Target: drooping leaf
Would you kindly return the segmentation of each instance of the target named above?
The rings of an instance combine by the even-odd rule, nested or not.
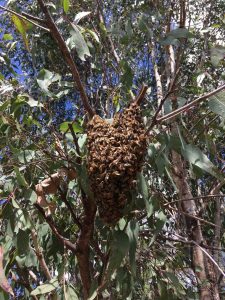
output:
[[[71,0],[63,0],[63,8],[65,13],[67,13],[69,11],[70,1]]]
[[[91,11],[82,11],[84,12],[79,12],[75,17],[73,22],[77,25],[81,19],[85,17],[91,13]]]
[[[137,246],[139,229],[139,225],[137,221],[135,220],[131,220],[128,225],[126,231],[127,234],[129,238],[130,247],[129,250],[129,257],[132,274],[135,275],[136,273],[136,250]]]
[[[50,96],[54,96],[53,95],[49,90],[49,87],[52,83],[60,80],[61,78],[61,76],[59,74],[53,73],[48,70],[44,69],[42,69],[39,73],[37,77],[37,82],[40,88]]]
[[[39,286],[31,292],[31,295],[34,296],[41,295],[52,292],[53,291],[57,288],[58,288],[59,284],[58,280],[57,278],[53,278],[53,279],[48,282],[50,283],[43,284]]]
[[[67,43],[70,49],[71,49],[75,48],[79,57],[82,61],[85,61],[85,56],[91,56],[89,49],[85,40],[81,32],[80,31],[78,26],[72,23],[71,24],[72,28],[73,28],[70,32],[71,36],[67,41]]]
[[[20,172],[19,168],[15,166],[14,169],[14,170],[16,174],[17,180],[19,185],[23,187],[28,187],[28,183],[26,182],[25,178],[21,172]]]
[[[14,293],[11,286],[10,285],[5,275],[4,269],[3,266],[3,248],[0,244],[0,287],[7,293],[13,296],[14,298]]]
[[[109,259],[109,263],[107,273],[107,278],[110,278],[111,274],[120,266],[123,260],[129,249],[129,238],[127,234],[125,232],[121,231],[115,231],[113,235],[111,246],[111,254]]]
[[[220,61],[225,58],[225,47],[221,45],[217,45],[213,47],[210,50],[210,55],[211,61],[213,65],[214,67],[215,65],[215,67],[219,65]]]
[[[16,237],[16,244],[19,256],[24,255],[28,255],[30,249],[29,248],[29,235],[28,231],[20,230],[19,231]]]
[[[215,113],[225,118],[225,91],[222,91],[214,95],[209,98],[209,109]]]
[[[12,17],[11,17],[14,24],[16,28],[22,36],[23,39],[27,50],[29,51],[29,44],[27,36],[27,30],[31,27],[31,23],[23,19],[18,17],[18,16],[13,14]]]
[[[222,175],[223,174],[220,174],[218,169],[199,148],[195,146],[190,144],[185,144],[182,149],[182,153],[185,159],[189,161],[191,164],[195,165],[204,171],[221,180],[223,180],[224,179]]]
[[[129,89],[131,88],[133,81],[134,74],[133,71],[126,60],[121,60],[120,63],[120,65],[123,71],[123,73],[121,77],[121,81],[126,88]]]
[[[79,299],[75,290],[73,286],[69,285],[68,284],[65,288],[65,300],[71,300],[69,299],[74,300],[79,300]]]
[[[145,206],[147,213],[148,217],[150,217],[152,215],[153,211],[153,206],[150,199],[149,194],[147,182],[143,174],[144,173],[138,173],[137,177],[138,181],[138,189],[144,200]]]

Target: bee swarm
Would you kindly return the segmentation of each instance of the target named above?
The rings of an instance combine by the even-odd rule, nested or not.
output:
[[[88,140],[87,144],[88,152],[87,165],[91,188],[96,201],[100,217],[106,225],[114,225],[122,216],[122,211],[127,202],[127,198],[126,194],[135,186],[136,173],[141,169],[146,149],[146,138],[144,132],[144,127],[139,106],[134,103],[120,114],[117,114],[114,119],[111,125],[96,114],[88,124],[87,129]]]

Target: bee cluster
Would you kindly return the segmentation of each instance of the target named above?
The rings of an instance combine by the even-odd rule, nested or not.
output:
[[[88,155],[87,164],[91,188],[95,197],[100,217],[106,225],[114,225],[122,216],[122,212],[127,202],[127,194],[129,190],[135,187],[136,174],[141,168],[146,150],[146,139],[144,127],[139,106],[133,103],[121,113],[116,115],[111,125],[96,114],[88,124],[87,128],[88,142],[87,141]]]

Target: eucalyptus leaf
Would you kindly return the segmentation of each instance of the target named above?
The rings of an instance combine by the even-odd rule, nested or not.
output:
[[[57,278],[53,278],[53,279],[48,282],[50,283],[43,284],[39,286],[31,292],[31,295],[34,296],[41,295],[52,292],[53,291],[57,288],[58,288],[59,284],[58,280]]]
[[[70,49],[71,49],[75,48],[79,57],[82,61],[84,61],[86,60],[85,56],[91,56],[89,49],[85,40],[77,25],[71,23],[71,25],[73,28],[70,32],[71,36],[67,41],[67,43]]]
[[[219,171],[217,168],[208,158],[199,148],[193,145],[189,144],[190,145],[184,145],[184,147],[182,149],[182,153],[185,159],[189,161],[191,164],[195,165],[204,171],[219,179],[220,180],[224,180],[223,176]]]
[[[81,19],[89,15],[90,13],[91,15],[91,11],[82,11],[84,12],[80,12],[75,16],[74,21],[74,23],[77,25]]]
[[[215,113],[221,116],[225,119],[225,91],[222,91],[210,97],[209,98],[209,109]]]
[[[63,0],[63,8],[65,13],[67,13],[69,11],[70,1],[71,0]]]

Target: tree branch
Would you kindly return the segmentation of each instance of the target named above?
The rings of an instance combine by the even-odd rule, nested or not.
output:
[[[91,283],[90,261],[89,257],[90,253],[90,247],[89,245],[92,238],[94,227],[94,222],[96,211],[96,206],[95,202],[90,199],[89,200],[83,192],[82,199],[84,210],[84,216],[82,224],[82,228],[77,243],[77,258],[81,277],[83,286],[83,290],[84,300],[87,300],[90,291]]]
[[[43,0],[38,0],[39,6],[40,4],[41,9],[45,15],[47,24],[50,30],[52,37],[54,38],[58,45],[62,53],[65,60],[69,66],[71,70],[74,81],[76,84],[80,93],[81,98],[85,109],[88,113],[89,117],[92,118],[95,114],[91,106],[90,106],[88,98],[83,84],[80,78],[80,76],[77,67],[74,62],[71,54],[68,48],[53,19],[46,5]]]
[[[148,87],[147,85],[143,84],[141,89],[139,93],[136,97],[134,101],[135,104],[140,105],[141,102],[144,98],[147,91]]]
[[[42,216],[48,224],[50,227],[52,231],[61,243],[67,247],[70,250],[74,253],[75,253],[76,255],[77,251],[76,245],[71,242],[61,235],[55,225],[51,217],[52,216],[46,216],[45,213],[44,209],[39,205],[36,202],[34,205],[38,210]]]
[[[33,16],[31,16],[25,13],[23,13],[24,15],[22,15],[10,9],[4,7],[0,5],[0,9],[1,9],[10,13],[17,16],[18,17],[25,20],[38,27],[48,32],[50,32],[50,30],[48,28],[44,27],[37,23],[31,20]],[[40,22],[39,20],[42,20],[40,19],[37,20]],[[24,16],[25,14],[27,16]]]
[[[52,277],[49,270],[47,265],[45,261],[43,253],[40,247],[39,246],[37,236],[37,232],[33,229],[32,228],[31,233],[32,239],[33,241],[36,254],[37,257],[41,267],[48,281],[49,279],[49,282],[52,278]]]
[[[179,108],[172,112],[162,117],[157,119],[157,123],[167,120],[168,120],[182,113],[183,112],[188,110],[200,102],[212,96],[225,89],[225,84],[223,84],[223,85],[219,87],[215,90],[206,94],[201,96],[195,100],[187,104],[180,108]]]

